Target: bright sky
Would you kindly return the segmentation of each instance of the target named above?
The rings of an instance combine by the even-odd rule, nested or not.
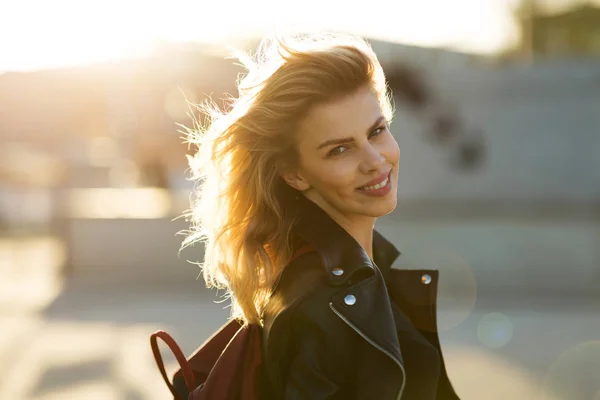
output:
[[[276,0],[57,0],[0,0],[0,71],[13,70],[28,70],[81,64],[147,54],[157,42],[172,41],[200,41],[217,42],[233,38],[265,33],[274,28],[279,29],[290,25],[347,30],[358,34],[423,46],[446,46],[478,53],[489,53],[499,50],[516,39],[518,34],[510,15],[510,7],[516,0],[372,0],[353,3],[347,0],[305,0],[292,2]],[[562,2],[573,0],[550,0]]]

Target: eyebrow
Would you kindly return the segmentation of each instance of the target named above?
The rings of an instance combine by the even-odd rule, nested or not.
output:
[[[347,138],[334,139],[328,140],[320,144],[317,148],[317,150],[319,150],[325,147],[332,145],[336,145],[349,143],[354,141],[354,138],[350,137],[345,137]],[[381,116],[368,128],[367,133],[369,133],[374,130],[377,126],[381,124],[381,122],[385,120],[385,116]]]

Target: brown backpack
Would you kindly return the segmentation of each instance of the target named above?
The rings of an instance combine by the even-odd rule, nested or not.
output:
[[[154,332],[150,337],[150,344],[159,370],[165,382],[176,400],[184,400],[168,378],[158,345],[158,339],[164,340],[178,361],[180,368],[173,377],[173,382],[183,379],[188,393],[188,400],[255,400],[259,399],[261,389],[260,385],[263,380],[262,353],[262,327],[257,324],[243,325],[237,320],[230,320],[194,351],[190,357],[186,358],[174,339],[166,332],[161,330]],[[292,259],[293,260],[303,254],[315,250],[312,246],[307,245],[297,250]]]

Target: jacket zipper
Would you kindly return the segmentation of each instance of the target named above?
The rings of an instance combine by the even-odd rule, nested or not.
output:
[[[405,387],[406,381],[406,374],[404,366],[391,354],[386,350],[374,342],[343,316],[334,306],[332,302],[330,302],[329,305],[333,312],[341,319],[352,329],[357,333],[370,344],[378,350],[390,358],[400,369],[402,373],[402,384],[398,394],[395,400],[400,400],[402,396]]]

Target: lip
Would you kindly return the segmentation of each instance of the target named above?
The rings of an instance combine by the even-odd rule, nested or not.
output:
[[[381,187],[382,188],[372,190],[356,189],[356,191],[364,195],[372,197],[382,197],[386,196],[391,192],[392,188],[391,175],[391,170],[388,176],[387,175],[388,181],[386,185],[387,186]]]
[[[378,177],[368,182],[363,185],[360,186],[356,189],[360,189],[366,186],[372,186],[377,184],[380,183],[385,180],[386,177],[390,176],[391,172],[391,170],[387,172],[383,174],[382,174]]]

